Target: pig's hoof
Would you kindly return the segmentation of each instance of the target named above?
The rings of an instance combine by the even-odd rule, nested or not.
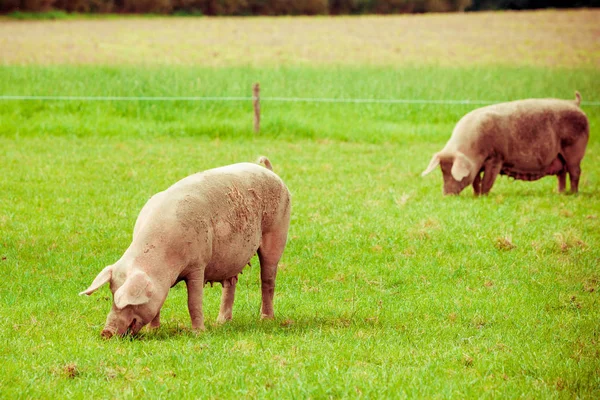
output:
[[[232,317],[230,316],[223,316],[219,315],[216,321],[217,323],[221,325],[224,324],[232,319]]]
[[[274,319],[274,315],[272,314],[261,314],[261,320],[270,320]]]

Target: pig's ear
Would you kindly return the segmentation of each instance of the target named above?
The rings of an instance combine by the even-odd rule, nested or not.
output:
[[[110,281],[112,274],[112,265],[111,265],[104,268],[97,276],[89,287],[89,288],[84,291],[79,293],[79,295],[90,295],[100,287]]]
[[[129,305],[138,305],[148,303],[153,292],[153,285],[147,274],[141,271],[137,271],[126,279],[124,284],[114,293],[114,303],[117,308],[121,309]]]
[[[454,160],[453,165],[451,170],[451,174],[454,179],[459,182],[466,177],[470,175],[472,166],[472,162],[462,153],[458,152]]]
[[[432,158],[428,166],[425,171],[422,172],[421,176],[424,176],[428,174],[436,168],[440,163],[440,153],[436,153]]]

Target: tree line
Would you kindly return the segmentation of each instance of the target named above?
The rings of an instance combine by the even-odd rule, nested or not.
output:
[[[587,7],[600,7],[600,0],[0,0],[0,13],[62,11],[72,13],[146,13],[188,15],[205,15],[209,16],[228,15],[242,16],[255,15],[330,15],[359,14],[388,14],[465,11],[511,9],[521,9]]]

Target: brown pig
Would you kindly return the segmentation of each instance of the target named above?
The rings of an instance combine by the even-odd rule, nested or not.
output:
[[[521,180],[534,181],[548,175],[558,175],[558,192],[564,192],[566,183],[566,175],[569,174],[572,193],[577,193],[580,174],[580,163],[584,155],[589,135],[589,127],[586,115],[580,108],[581,96],[577,91],[575,101],[555,99],[529,99],[497,104],[477,109],[468,113],[457,123],[449,140],[444,148],[433,156],[428,167],[421,175],[425,176],[440,164],[444,179],[443,194],[458,194],[471,183],[476,195],[488,194],[498,174],[505,175]]]
[[[204,321],[202,304],[204,283],[220,282],[223,286],[220,310],[217,321],[222,322],[231,319],[237,277],[256,252],[259,256],[262,294],[261,318],[273,318],[273,296],[278,263],[286,245],[290,216],[290,193],[281,179],[274,173],[268,158],[260,157],[267,168],[251,163],[242,163],[209,170],[186,177],[165,190],[153,196],[142,209],[135,224],[132,242],[124,254],[115,264],[105,267],[82,294],[89,295],[108,282],[113,298],[113,304],[102,333],[102,337],[109,338],[114,335],[135,334],[146,324],[156,328],[159,324],[160,310],[171,287],[181,280],[185,281],[188,293],[188,306],[193,330],[204,330]]]

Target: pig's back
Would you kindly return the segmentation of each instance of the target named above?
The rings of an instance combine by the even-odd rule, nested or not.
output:
[[[488,106],[473,111],[464,116],[457,125],[453,134],[453,141],[464,148],[472,147],[482,154],[489,154],[501,157],[507,165],[517,165],[525,171],[535,171],[542,170],[551,164],[564,147],[584,136],[588,135],[587,118],[581,109],[572,101],[556,99],[527,99]]]
[[[281,211],[285,202],[289,208],[289,192],[280,178],[270,170],[255,164],[243,163],[213,169],[189,176],[170,187],[163,198],[170,217],[170,223],[175,223],[179,229],[196,237],[201,244],[210,243],[211,257],[205,271],[205,279],[209,281],[220,281],[236,275],[248,262],[260,245],[262,235],[265,230],[278,223],[278,219],[285,217]]]
[[[581,109],[572,101],[556,99],[527,99],[487,106],[473,111],[465,116],[465,120],[480,131],[493,131],[498,135],[505,135],[516,141],[530,143],[555,139],[561,139],[566,136],[586,134],[587,118]]]

